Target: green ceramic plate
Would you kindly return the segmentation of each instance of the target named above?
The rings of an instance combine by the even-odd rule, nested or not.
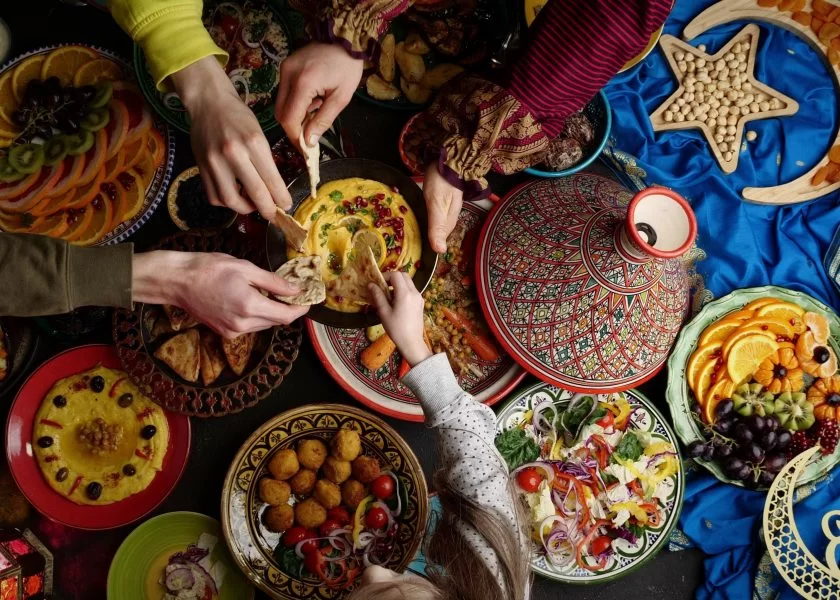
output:
[[[170,512],[158,516],[147,521],[135,529],[124,541],[113,558],[109,571],[107,589],[107,600],[159,600],[146,594],[147,577],[159,558],[194,544],[203,532],[216,536],[218,540],[213,552],[212,557],[222,561],[226,569],[218,600],[253,600],[255,590],[247,582],[243,574],[238,570],[228,552],[219,522],[203,514],[191,512]]]
[[[831,308],[806,294],[774,286],[765,286],[738,290],[706,305],[681,332],[668,362],[668,380],[666,397],[677,434],[685,445],[703,439],[700,429],[692,417],[690,408],[693,401],[685,377],[685,368],[701,334],[708,326],[730,312],[738,310],[751,301],[768,296],[794,303],[809,311],[822,313],[829,319],[831,332],[830,343],[836,353],[840,356],[840,319]],[[798,483],[803,484],[819,479],[840,462],[840,444],[832,455],[820,457],[808,466]],[[716,462],[695,459],[697,463],[706,468],[721,481],[744,487],[743,483],[728,478]]]
[[[573,565],[569,568],[561,569],[552,565],[534,544],[531,563],[535,572],[547,578],[566,583],[587,585],[609,582],[620,578],[634,571],[650,560],[665,546],[680,514],[684,497],[684,479],[681,459],[678,455],[679,470],[671,479],[673,487],[662,511],[663,519],[659,528],[648,528],[634,545],[622,539],[614,543],[616,551],[603,570],[592,572]],[[539,383],[516,393],[509,402],[502,407],[497,416],[497,434],[521,422],[524,413],[539,403],[548,400],[560,405],[568,403],[576,394],[544,383]],[[677,437],[662,415],[644,395],[634,389],[624,392],[632,410],[631,422],[635,429],[648,432],[654,437],[669,441],[679,453]],[[605,400],[608,394],[590,394]]]

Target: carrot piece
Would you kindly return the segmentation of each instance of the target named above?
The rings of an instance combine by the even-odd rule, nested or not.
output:
[[[836,7],[826,16],[826,21],[836,22],[836,21],[840,15],[840,7]]]
[[[840,164],[840,143],[831,148],[828,155],[829,159],[832,163]]]
[[[810,12],[801,11],[797,11],[792,14],[792,19],[798,23],[806,27],[810,25],[812,16]]]
[[[832,48],[833,49],[829,49],[827,56],[830,64],[832,65],[836,65],[840,64],[840,52]],[[840,39],[839,37],[834,39]]]
[[[819,32],[822,26],[825,22],[823,19],[813,16],[810,23],[810,28],[815,34]]]
[[[794,6],[797,2],[797,0],[781,0],[778,6],[778,10],[783,11],[790,11],[794,10]]]
[[[835,50],[840,51],[840,38],[834,38],[829,45],[830,49],[834,49]]]
[[[461,315],[447,307],[443,307],[442,311],[446,319],[456,327],[461,330],[461,334],[475,353],[484,360],[489,361],[495,361],[500,357],[500,353],[493,342],[483,335],[476,331],[472,323],[467,319]]]
[[[828,46],[831,41],[840,34],[840,26],[832,22],[827,21],[820,29],[818,33],[818,37],[821,42]]]
[[[826,181],[830,183],[837,183],[840,179],[840,166],[832,163],[831,166],[835,167],[827,176]]]
[[[792,12],[796,12],[801,11],[805,8],[806,2],[806,0],[794,0],[793,4],[789,10]]]
[[[818,186],[825,182],[830,172],[829,165],[827,165],[822,167],[816,172],[811,181],[812,186]]]
[[[826,16],[832,11],[835,6],[830,3],[826,0],[813,0],[812,7],[814,13],[821,16]]]
[[[774,7],[778,5],[779,1],[780,0],[757,0],[757,2],[758,6],[770,8],[770,7]]]
[[[366,348],[361,353],[360,361],[364,367],[372,371],[376,371],[386,364],[396,347],[392,339],[386,333],[378,338]]]
[[[410,366],[407,361],[403,358],[400,365],[399,369],[398,376],[401,380],[410,370]]]

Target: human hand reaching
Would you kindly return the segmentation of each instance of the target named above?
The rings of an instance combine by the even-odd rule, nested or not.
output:
[[[426,202],[429,222],[428,236],[432,249],[439,254],[445,253],[447,249],[447,238],[456,226],[463,202],[463,192],[449,182],[440,174],[436,165],[432,164],[427,168],[423,184],[423,192]]]
[[[315,146],[320,138],[350,101],[360,82],[363,70],[363,61],[352,57],[340,46],[331,44],[311,43],[285,59],[280,68],[280,78],[275,108],[276,119],[296,146],[299,142],[305,120],[304,138],[309,146]],[[308,115],[317,109],[313,116]]]
[[[291,198],[274,162],[269,145],[256,118],[250,108],[242,102],[228,77],[215,58],[210,56],[193,63],[170,77],[191,118],[191,143],[210,204],[228,207],[241,214],[247,214],[256,210],[269,221],[274,217],[277,205],[286,210],[291,209]],[[242,184],[243,195],[237,182]]]
[[[383,275],[393,288],[393,299],[389,302],[382,290],[374,284],[369,284],[369,289],[374,299],[374,304],[386,331],[396,345],[402,356],[412,367],[433,355],[424,340],[424,324],[423,320],[424,300],[408,273],[393,271]]]
[[[132,281],[132,300],[156,304],[172,304],[182,308],[223,337],[232,338],[242,334],[290,323],[308,312],[309,307],[287,305],[261,294],[261,290],[273,295],[288,296],[298,293],[299,289],[271,272],[261,269],[249,261],[238,259],[226,254],[159,251],[134,255]]]

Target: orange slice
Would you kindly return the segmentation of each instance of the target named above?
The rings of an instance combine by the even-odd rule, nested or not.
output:
[[[715,410],[717,406],[721,401],[730,397],[735,388],[735,384],[727,377],[723,377],[713,385],[707,393],[704,403],[704,416],[707,423],[711,424],[715,422]]]
[[[91,50],[82,46],[72,45],[58,48],[47,55],[41,67],[40,74],[40,78],[43,80],[53,76],[57,77],[60,81],[62,86],[69,86],[73,83],[74,77],[77,71],[86,64],[98,58],[98,54]]]
[[[8,69],[0,78],[0,134],[4,137],[10,137],[17,134],[19,128],[11,121],[11,116],[17,107],[17,102],[13,92],[12,77],[14,70]]]
[[[716,322],[708,326],[701,335],[698,341],[698,347],[706,346],[717,341],[722,342],[726,340],[734,331],[740,327],[740,321],[736,320],[728,321],[724,319]]]
[[[143,160],[136,165],[133,170],[139,175],[144,191],[147,189],[154,179],[157,168],[153,163],[151,156],[146,156]]]
[[[775,341],[777,336],[768,330],[765,330],[760,327],[749,326],[745,327],[742,326],[736,330],[727,338],[722,347],[722,351],[724,358],[728,357],[732,347],[738,340],[744,337],[752,335],[763,335]]]
[[[706,363],[721,356],[721,351],[722,343],[718,341],[705,346],[698,347],[692,354],[686,366],[685,373],[686,380],[691,389],[697,389],[697,378],[700,372]]]
[[[741,338],[732,345],[727,358],[726,367],[730,379],[737,384],[742,383],[750,378],[758,368],[761,362],[778,351],[779,344],[765,335],[759,334],[753,334]]]
[[[819,343],[826,344],[830,333],[830,328],[828,319],[824,316],[818,313],[810,312],[805,312],[803,319],[804,323],[807,328],[813,335],[815,340]]]
[[[81,66],[75,73],[73,80],[73,86],[78,87],[86,85],[95,85],[105,81],[117,81],[123,78],[123,74],[121,66],[115,62],[107,58],[98,58]]]
[[[29,230],[32,233],[54,237],[60,237],[68,226],[63,210],[59,212],[39,218],[37,223]]]
[[[155,167],[159,166],[164,162],[165,148],[165,143],[162,135],[158,129],[154,127],[152,127],[149,132],[148,142],[148,146],[153,156],[153,160]]]
[[[152,116],[140,91],[134,84],[122,82],[114,83],[113,90],[113,98],[123,103],[128,111],[128,132],[126,138],[126,142],[134,141],[141,138],[150,130],[152,123]]]
[[[752,328],[757,327],[775,334],[778,336],[783,336],[791,339],[795,334],[794,328],[789,322],[774,318],[762,317],[755,317],[745,322],[742,326]]]
[[[703,406],[709,389],[714,385],[722,374],[725,374],[725,364],[722,363],[720,357],[707,361],[701,368],[696,377],[696,385],[692,390],[699,405]]]
[[[147,146],[148,134],[125,145],[121,151],[123,155],[123,171],[127,170],[133,167],[144,159],[144,155],[149,154],[150,152]]]
[[[777,298],[769,297],[762,297],[764,298],[759,298],[750,302],[744,306],[743,310],[756,310],[761,307],[766,305],[778,302]]]
[[[13,69],[11,86],[13,97],[19,105],[23,100],[26,88],[30,81],[36,79],[40,79],[41,68],[47,57],[43,54],[38,54],[23,60]]]
[[[96,133],[93,147],[89,149],[85,156],[85,168],[79,179],[78,184],[83,185],[89,183],[95,179],[105,163],[108,140],[104,127]]]
[[[92,217],[87,227],[83,230],[78,231],[70,240],[73,244],[86,246],[94,244],[105,236],[110,229],[113,218],[114,202],[110,197],[112,193],[115,200],[119,202],[118,194],[120,193],[117,187],[111,183],[103,183],[98,194],[88,206],[92,211]]]
[[[28,232],[35,221],[33,217],[27,213],[11,213],[0,211],[0,229],[10,233],[17,233]]]
[[[126,140],[128,132],[129,115],[126,106],[120,101],[116,99],[112,99],[110,106],[110,120],[104,129],[107,135],[108,141],[107,145],[106,158],[110,160],[121,149]]]
[[[104,167],[105,177],[105,181],[113,181],[124,169],[124,154],[121,149],[117,154],[107,160]]]
[[[793,328],[795,333],[800,334],[805,331],[805,325],[803,319],[805,310],[794,304],[786,302],[777,302],[760,307],[756,312],[756,316],[761,317],[767,317],[788,322]]]
[[[726,314],[722,318],[722,320],[733,321],[743,321],[747,320],[755,315],[755,311],[746,309]]]
[[[104,181],[104,177],[105,173],[104,169],[100,169],[93,181],[82,185],[77,185],[72,192],[72,196],[66,197],[65,204],[65,209],[77,209],[89,204],[99,191],[99,187]]]
[[[76,209],[70,209],[63,212],[67,226],[60,236],[64,240],[71,241],[81,233],[86,230],[93,218],[93,210],[90,203],[83,207]]]
[[[133,219],[142,209],[145,199],[146,187],[143,183],[142,178],[137,171],[132,169],[118,176],[115,183],[121,188],[125,195],[124,202],[124,214],[121,215],[120,221],[113,226],[114,229],[119,223]]]
[[[42,174],[41,169],[23,178],[13,182],[0,182],[0,199],[7,200],[12,200],[22,195],[34,186]]]
[[[60,196],[65,194],[75,186],[83,173],[85,165],[85,155],[80,155],[76,156],[67,156],[63,162],[64,171],[61,178],[57,181],[50,193],[50,196]]]
[[[33,185],[23,194],[17,197],[6,200],[0,200],[0,209],[12,212],[26,212],[35,206],[44,198],[49,195],[55,184],[60,178],[63,171],[63,161],[51,167],[45,167],[38,171],[38,177]]]

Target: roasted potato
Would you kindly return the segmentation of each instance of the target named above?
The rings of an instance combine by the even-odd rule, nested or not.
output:
[[[351,462],[339,460],[332,456],[329,456],[326,460],[322,468],[322,472],[327,479],[337,484],[343,483],[345,481],[350,477],[351,471]]]
[[[299,469],[299,471],[288,481],[292,492],[298,495],[305,496],[311,494],[317,479],[316,473],[309,469]]]
[[[312,438],[300,441],[297,445],[297,457],[299,462],[302,467],[315,471],[319,470],[328,454],[327,446],[321,440]]]
[[[397,65],[399,66],[402,77],[413,83],[420,82],[426,71],[424,59],[420,56],[406,51],[404,46],[405,42],[400,42],[395,49],[395,57]]]
[[[351,463],[352,474],[353,478],[364,484],[369,484],[381,474],[381,469],[378,460],[375,458],[364,456],[359,456]]]
[[[349,429],[340,429],[331,440],[332,456],[341,461],[351,461],[357,458],[361,452],[361,438],[357,431]]]
[[[300,467],[297,456],[294,450],[287,448],[279,451],[272,457],[268,464],[268,469],[272,476],[276,479],[283,481],[287,480],[297,473]]]
[[[378,100],[383,100],[385,101],[394,100],[400,97],[401,93],[399,89],[390,83],[381,78],[379,75],[374,74],[369,77],[366,82],[366,92],[372,97]]]
[[[312,497],[328,510],[341,504],[341,491],[338,485],[326,479],[317,480]]]
[[[291,493],[291,489],[288,483],[264,476],[259,482],[259,496],[261,500],[273,506],[277,506],[288,503]]]
[[[413,31],[408,34],[405,40],[404,47],[407,52],[417,55],[424,55],[430,52],[430,47],[420,33]]]
[[[305,528],[317,528],[326,521],[327,515],[327,510],[316,500],[311,497],[295,504],[294,509],[295,519],[298,524]]]
[[[378,69],[382,79],[389,83],[394,81],[395,73],[395,39],[393,34],[388,33],[382,40],[380,47],[380,56]]]
[[[420,84],[407,81],[404,77],[400,77],[400,86],[407,99],[414,104],[424,104],[428,102],[432,93],[431,89],[424,87]]]
[[[439,89],[445,85],[449,81],[464,70],[461,66],[451,63],[443,63],[435,66],[428,70],[423,77],[421,83],[425,87],[430,88],[434,90]]]
[[[279,506],[270,506],[263,514],[263,521],[267,529],[276,533],[280,533],[292,527],[294,523],[294,508],[290,505],[284,504]]]
[[[350,479],[341,486],[341,494],[343,503],[350,509],[355,510],[362,501],[366,497],[367,493],[365,486],[357,480]]]

